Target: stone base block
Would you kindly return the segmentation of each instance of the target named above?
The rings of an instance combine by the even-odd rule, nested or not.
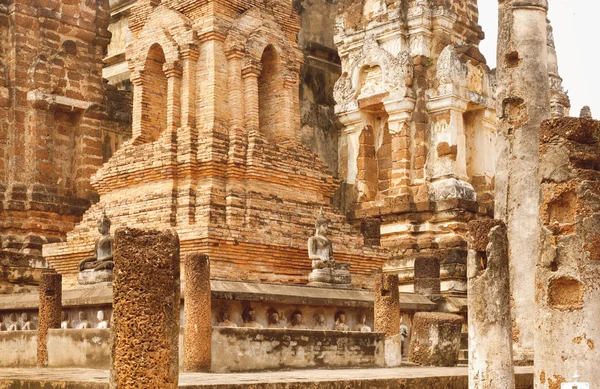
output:
[[[113,279],[113,273],[112,269],[110,270],[95,270],[91,269],[89,270],[84,270],[79,272],[78,277],[78,281],[80,285],[85,285],[101,283],[106,282],[111,282]]]
[[[351,276],[348,264],[340,263],[336,263],[335,268],[315,269],[308,275],[309,286],[339,288],[353,288],[351,281]]]
[[[409,361],[425,366],[456,366],[458,359],[458,353],[460,348],[462,317],[458,315],[435,312],[420,312],[415,314],[413,321],[412,334],[409,355]]]
[[[386,367],[397,367],[401,366],[402,358],[402,335],[396,335],[391,337],[386,337],[385,342],[384,358]]]
[[[460,199],[472,201],[476,201],[476,193],[473,187],[470,183],[454,178],[446,178],[431,182],[429,197],[431,201],[437,201],[453,199]]]

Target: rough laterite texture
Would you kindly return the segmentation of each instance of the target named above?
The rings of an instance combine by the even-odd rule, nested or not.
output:
[[[423,256],[415,259],[414,266],[414,292],[420,294],[427,296],[435,295],[439,295],[441,290],[440,286],[440,262],[439,258],[431,256]]]
[[[540,132],[540,161],[539,172],[540,194],[540,244],[536,269],[536,321],[535,378],[536,388],[553,389],[564,381],[569,381],[576,369],[581,375],[581,381],[593,383],[600,381],[600,371],[597,366],[600,356],[600,304],[600,204],[598,196],[600,189],[600,122],[590,119],[568,118],[557,118],[543,123]]]
[[[454,366],[457,364],[461,333],[462,320],[461,316],[447,313],[427,312],[420,312],[415,314],[413,321],[409,357],[409,361],[425,366]]]
[[[499,24],[497,70],[498,87],[497,96],[497,112],[499,117],[496,146],[498,157],[495,181],[495,218],[506,222],[509,242],[509,263],[513,321],[514,358],[522,363],[531,363],[533,359],[534,333],[534,288],[535,260],[537,253],[538,185],[537,176],[539,127],[542,121],[550,118],[550,84],[548,70],[547,27],[547,0],[499,0]]]
[[[184,310],[184,371],[209,371],[211,367],[211,338],[212,334],[211,317],[210,261],[207,255],[200,254],[190,254],[185,258],[184,279],[184,299],[185,303]]]
[[[467,271],[468,281],[469,377],[470,389],[510,389],[515,387],[512,347],[512,325],[510,307],[510,300],[507,229],[504,223],[496,220],[474,221],[469,223],[469,236],[470,246]]]
[[[374,301],[374,330],[377,332],[383,332],[388,338],[399,334],[400,330],[400,307],[398,287],[398,277],[394,274],[388,274],[378,273],[375,278],[374,291],[375,296]]]
[[[41,275],[39,291],[39,305],[37,347],[37,363],[39,367],[47,366],[48,360],[48,352],[47,348],[48,344],[48,330],[52,328],[59,328],[61,321],[62,299],[62,275],[50,272],[45,272]]]
[[[113,287],[113,298],[112,355],[110,384],[113,389],[140,388],[177,388],[179,371],[178,364],[178,349],[180,316],[180,275],[179,242],[177,234],[171,230],[163,231],[122,228],[115,231],[114,250],[115,261]]]

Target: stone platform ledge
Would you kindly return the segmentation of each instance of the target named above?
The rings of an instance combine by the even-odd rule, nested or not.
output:
[[[398,368],[319,370],[223,374],[197,373],[181,373],[178,387],[190,389],[287,389],[291,388],[322,389],[331,389],[394,388],[409,387],[413,389],[468,389],[468,367],[437,368],[433,367],[413,367],[403,366]],[[0,388],[23,389],[43,388],[48,389],[108,389],[108,371],[88,369],[0,369]],[[533,367],[515,367],[516,389],[533,389]]]
[[[318,288],[305,286],[211,280],[212,299],[264,302],[263,301],[293,304],[367,308],[373,308],[373,291],[354,289],[338,289]],[[112,288],[110,283],[99,284],[82,286],[74,289],[64,289],[62,297],[64,307],[93,306],[112,304]],[[0,295],[0,311],[7,310],[26,310],[37,309],[39,299],[38,292],[31,293]],[[400,293],[400,305],[402,309],[409,311],[430,311],[436,309],[436,304],[423,296],[410,293]]]

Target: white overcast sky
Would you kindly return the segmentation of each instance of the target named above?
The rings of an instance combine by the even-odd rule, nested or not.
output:
[[[582,106],[589,105],[595,118],[600,118],[600,23],[598,17],[600,13],[600,0],[549,0],[550,6],[549,16],[554,30],[555,42],[558,54],[559,71],[562,78],[564,88],[569,91],[572,106],[570,116],[579,116],[579,112]],[[486,38],[481,45],[481,49],[487,60],[488,64],[491,68],[495,67],[496,59],[497,13],[497,0],[478,0],[480,12],[480,22],[486,34]]]

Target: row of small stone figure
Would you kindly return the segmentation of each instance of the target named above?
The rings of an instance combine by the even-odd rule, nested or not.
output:
[[[21,313],[21,324],[19,321],[15,313],[11,313],[9,316],[10,324],[6,325],[2,322],[0,322],[0,331],[16,331],[21,330],[25,331],[30,330],[35,330],[35,324],[31,320],[30,315],[26,312]]]
[[[322,312],[315,315],[315,326],[311,329],[321,330],[350,331],[350,327],[346,323],[346,314],[342,311],[335,313],[335,323],[332,329],[325,325],[325,316]],[[242,314],[243,323],[242,327],[255,328],[263,328],[262,324],[256,322],[256,313],[253,308],[247,307]],[[310,329],[308,326],[303,323],[302,313],[298,310],[291,313],[291,325],[289,329],[295,329],[299,330],[306,329]],[[273,309],[268,310],[268,328],[288,328],[281,323],[279,313]],[[221,310],[219,313],[217,326],[222,327],[237,327],[237,323],[230,321],[228,310]],[[362,313],[358,315],[358,321],[352,331],[363,332],[371,332],[371,328],[366,323],[366,316]]]
[[[62,311],[61,316],[61,328],[64,329],[76,328],[79,329],[88,329],[93,328],[92,323],[88,320],[86,312],[82,311],[78,312],[78,324],[74,327],[71,326],[71,322],[69,321],[67,312]],[[106,316],[104,310],[99,310],[97,313],[98,325],[94,328],[103,329],[109,328],[110,324],[108,320],[106,320]]]

